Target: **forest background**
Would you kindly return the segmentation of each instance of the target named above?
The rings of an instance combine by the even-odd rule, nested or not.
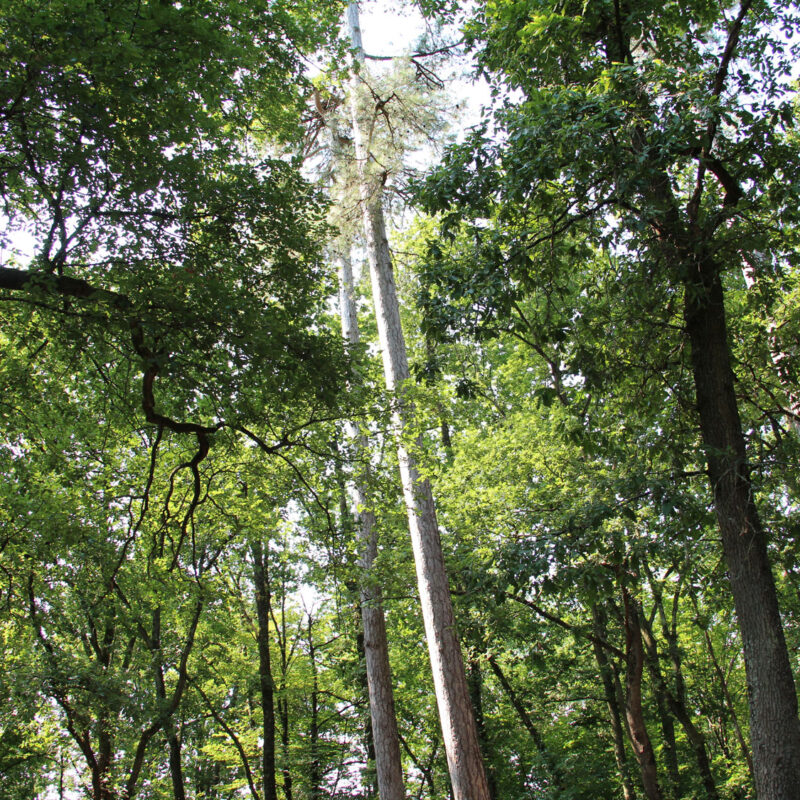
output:
[[[792,2],[548,2],[420,3],[419,37],[387,54],[363,51],[355,3],[216,0],[5,0],[0,11],[0,193],[2,197],[0,365],[0,798],[446,798],[748,798],[796,800],[800,791],[800,740],[796,688],[800,644],[798,304],[799,143],[795,128],[798,7]],[[470,129],[456,133],[466,70],[488,88],[485,106]]]

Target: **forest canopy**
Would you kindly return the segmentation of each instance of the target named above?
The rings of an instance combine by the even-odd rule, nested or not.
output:
[[[390,23],[381,4],[353,2],[286,0],[6,0],[0,9],[0,641],[0,800],[364,799],[543,800],[797,800],[800,783],[800,722],[797,701],[800,642],[800,258],[800,142],[796,128],[800,7],[786,0],[742,0],[738,3],[511,0],[407,4]]]

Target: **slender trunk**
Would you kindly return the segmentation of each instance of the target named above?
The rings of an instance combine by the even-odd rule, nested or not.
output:
[[[353,47],[361,63],[361,75],[354,73],[351,102],[353,119],[353,132],[360,177],[361,198],[375,309],[387,388],[395,394],[394,424],[398,434],[398,459],[414,554],[424,622],[443,737],[455,800],[489,800],[489,793],[467,686],[463,660],[455,630],[455,624],[433,498],[429,481],[421,479],[415,457],[403,441],[402,434],[412,420],[411,408],[402,396],[403,383],[410,377],[380,194],[380,181],[371,179],[368,147],[362,136],[362,100],[361,81],[366,71],[356,2],[350,2],[347,12]]]
[[[607,634],[605,628],[603,611],[596,604],[593,608],[593,627],[594,637],[592,641],[594,653],[603,684],[604,691],[613,736],[615,760],[622,785],[624,800],[635,800],[636,795],[628,764],[625,743],[625,734],[622,723],[621,713],[614,676],[607,655],[600,642],[606,640]]]
[[[648,800],[662,800],[663,796],[659,785],[655,755],[645,723],[642,705],[642,680],[644,656],[638,610],[627,589],[623,585],[622,590],[624,609],[624,623],[626,638],[626,689],[625,712],[634,752],[640,771],[643,788]]]
[[[181,759],[181,745],[174,728],[174,723],[171,718],[165,725],[165,731],[167,736],[169,755],[168,760],[174,800],[186,800],[185,790]],[[166,703],[166,686],[161,655],[161,611],[157,608],[153,614],[153,627],[151,641],[154,677],[157,697],[161,703]]]
[[[257,539],[250,544],[254,567],[253,571],[256,612],[258,628],[257,637],[259,664],[259,677],[260,701],[262,712],[262,783],[264,800],[277,800],[275,756],[275,734],[274,683],[271,666],[269,627],[271,612],[271,596],[268,566],[261,540]]]
[[[181,744],[180,739],[176,733],[171,732],[168,738],[169,748],[169,763],[173,789],[173,800],[185,800],[186,797],[183,778],[181,759]]]
[[[493,672],[497,678],[523,725],[530,735],[543,761],[551,775],[554,784],[558,790],[563,790],[565,786],[564,776],[547,746],[539,730],[494,657],[490,656],[488,660]]]
[[[483,690],[483,677],[480,664],[475,656],[469,660],[468,685],[476,722],[479,741],[486,769],[487,781],[491,800],[497,800],[497,789],[494,771],[492,767],[487,736],[486,732],[482,698]]]
[[[767,538],[756,508],[746,455],[745,442],[736,399],[720,271],[711,260],[698,258],[685,266],[690,273],[685,282],[685,319],[692,352],[692,363],[700,427],[738,622],[742,638],[750,704],[750,723],[756,790],[759,800],[797,800],[800,783],[800,724],[795,687],[779,613],[776,590],[767,551]]]
[[[376,773],[381,800],[402,800],[405,796],[399,738],[396,719],[388,643],[380,585],[374,574],[374,563],[377,556],[377,529],[375,516],[370,508],[367,495],[368,473],[367,439],[351,424],[347,424],[348,433],[355,446],[354,462],[364,465],[356,472],[354,490],[360,545],[360,605],[363,630],[363,642]],[[343,335],[348,344],[355,345],[360,341],[351,262],[348,253],[344,252],[339,255],[340,271],[340,311]]]
[[[322,769],[319,748],[319,709],[318,705],[319,695],[318,680],[316,660],[316,650],[313,639],[313,620],[309,613],[308,618],[308,636],[309,658],[312,676],[311,713],[309,728],[309,739],[310,757],[309,768],[310,796],[311,800],[321,800],[322,796],[321,782],[322,778]]]
[[[376,757],[371,712],[370,710],[365,719],[363,739],[367,762],[367,766],[362,779],[367,798],[380,798],[380,793],[377,780],[376,763]],[[360,604],[358,608],[358,632],[356,638],[356,644],[359,661],[359,687],[369,709],[369,688],[366,670],[366,656],[364,644],[363,621]]]
[[[280,633],[278,637],[278,642],[280,653],[280,668],[281,672],[280,689],[278,704],[278,710],[280,721],[282,763],[283,792],[285,800],[293,800],[293,780],[290,757],[290,740],[289,709],[287,693],[287,676],[289,664],[289,658],[286,621],[286,587],[283,581],[280,587]]]
[[[670,713],[663,685],[657,681],[654,681],[653,690],[662,736],[662,752],[668,779],[667,797],[675,799],[681,796],[681,780],[678,763],[674,721]]]
[[[705,737],[695,724],[683,699],[679,693],[673,693],[668,687],[660,669],[660,662],[658,648],[650,626],[642,617],[642,631],[647,657],[649,670],[655,684],[656,689],[668,705],[671,712],[680,723],[694,752],[707,800],[717,800],[718,796],[707,752]]]
[[[283,696],[279,702],[278,706],[279,710],[281,727],[281,741],[283,761],[282,773],[283,781],[283,791],[285,800],[292,800],[293,796],[293,779],[291,770],[290,759],[289,722],[288,702],[285,696],[285,685],[283,685]]]
[[[727,708],[727,712],[730,716],[743,760],[748,766],[748,770],[754,784],[754,773],[752,756],[740,724],[734,701],[730,693],[727,677],[719,662],[710,636],[707,629],[703,628],[703,634],[709,656],[716,676],[719,682]],[[699,608],[696,596],[692,593],[692,599],[696,611],[699,615]]]

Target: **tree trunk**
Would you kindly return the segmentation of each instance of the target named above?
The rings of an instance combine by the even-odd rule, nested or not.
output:
[[[387,389],[395,394],[394,424],[398,434],[398,459],[413,548],[423,616],[443,737],[455,800],[489,800],[489,793],[467,686],[464,665],[457,636],[433,498],[429,482],[421,478],[415,458],[403,441],[402,434],[412,420],[412,410],[402,395],[403,383],[410,377],[380,194],[380,181],[371,179],[368,148],[362,137],[362,100],[361,81],[366,71],[356,2],[350,2],[347,13],[353,47],[361,64],[361,76],[354,71],[351,101],[354,140],[359,171],[362,208],[373,295]]]
[[[354,490],[360,545],[360,601],[365,662],[376,773],[381,800],[402,800],[405,796],[399,738],[397,726],[384,613],[380,586],[374,575],[374,563],[377,556],[377,530],[375,516],[369,506],[366,487],[369,477],[366,467],[359,467],[356,472]],[[352,270],[349,253],[343,252],[339,254],[340,298],[340,312],[343,336],[350,345],[356,345],[360,340]],[[348,433],[355,446],[354,461],[357,465],[368,463],[367,442],[354,425],[347,423]]]
[[[269,628],[271,612],[271,597],[268,566],[261,540],[257,539],[251,543],[251,551],[254,565],[253,574],[258,631],[257,638],[259,665],[259,677],[260,699],[262,711],[262,783],[264,800],[277,800],[275,756],[275,731],[274,684],[271,667]]]
[[[497,800],[498,796],[494,770],[491,763],[488,740],[486,734],[485,721],[482,698],[483,690],[483,677],[481,667],[477,658],[473,656],[469,661],[468,685],[474,712],[480,746],[486,770],[488,788],[491,800]]]
[[[717,659],[711,638],[708,632],[704,627],[703,633],[709,655],[723,695],[740,750],[743,759],[748,766],[748,770],[752,781],[755,783],[752,756],[740,724],[733,699],[730,692],[726,676]]]
[[[674,722],[669,710],[663,684],[654,680],[653,692],[658,714],[662,737],[662,754],[668,779],[667,797],[674,799],[681,797],[681,779],[678,762]]]
[[[365,719],[363,739],[367,762],[367,766],[362,781],[362,786],[369,800],[380,797],[379,787],[377,782],[376,757],[371,714],[369,707],[369,689],[366,671],[366,656],[364,644],[363,621],[360,604],[357,608],[358,620],[358,632],[356,638],[356,644],[359,661],[359,687],[367,704],[368,712]]]
[[[565,789],[564,776],[556,763],[541,734],[494,657],[490,656],[488,660],[493,672],[499,681],[508,698],[524,726],[530,735],[550,773],[554,784],[559,791]]]
[[[593,615],[593,630],[595,635],[592,641],[595,657],[602,680],[613,738],[615,758],[622,785],[624,800],[635,800],[636,795],[627,759],[625,744],[625,735],[622,724],[620,705],[618,701],[614,677],[607,655],[600,642],[606,640],[607,634],[605,628],[603,611],[595,604],[592,609]]]
[[[754,501],[741,422],[736,401],[720,270],[709,258],[698,257],[684,265],[688,273],[685,283],[685,319],[692,352],[692,364],[701,432],[737,617],[743,644],[750,705],[750,722],[756,790],[759,800],[797,800],[800,784],[800,725],[795,687],[779,614],[777,595],[768,555],[766,537]]]
[[[185,790],[181,759],[181,745],[174,728],[174,721],[170,718],[164,725],[168,742],[169,758],[168,760],[174,800],[185,800]],[[161,652],[161,611],[158,607],[153,614],[153,628],[150,643],[152,655],[156,694],[160,703],[165,704],[167,700],[166,687]]]
[[[318,705],[319,695],[316,659],[316,650],[313,640],[313,620],[309,613],[308,618],[308,636],[309,658],[312,676],[311,709],[311,714],[309,726],[309,745],[310,751],[309,770],[310,796],[311,800],[322,800],[322,768],[319,747],[319,709]]]
[[[709,800],[717,800],[718,795],[707,752],[705,737],[695,724],[680,692],[673,693],[668,687],[660,669],[660,662],[658,648],[650,626],[642,617],[642,630],[647,656],[649,670],[659,694],[663,697],[672,713],[682,726],[694,753],[705,792],[705,797]]]
[[[640,771],[643,788],[648,800],[664,800],[659,784],[655,756],[645,723],[642,705],[642,681],[644,654],[638,616],[638,610],[627,589],[623,585],[624,622],[626,638],[626,689],[625,712],[634,752]]]
[[[289,652],[286,623],[286,587],[283,581],[280,586],[280,631],[278,635],[278,641],[280,656],[280,690],[278,702],[278,710],[280,725],[282,765],[283,791],[285,800],[293,800],[293,780],[290,747],[290,741],[289,708],[287,692],[287,677],[289,665]]]

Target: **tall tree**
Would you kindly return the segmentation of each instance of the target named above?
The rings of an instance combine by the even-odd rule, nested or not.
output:
[[[359,529],[360,614],[363,628],[365,664],[378,787],[381,800],[402,800],[405,796],[400,748],[389,657],[389,650],[381,590],[376,576],[375,563],[378,552],[377,521],[368,496],[369,456],[366,437],[352,424],[348,424],[347,429],[353,449],[353,458],[357,469],[354,488],[357,522]],[[360,342],[354,281],[349,251],[344,249],[338,255],[340,291],[340,313],[343,337],[349,346],[357,346]]]
[[[361,201],[375,310],[387,389],[392,393],[395,405],[394,418],[398,440],[398,459],[416,566],[418,583],[436,695],[454,797],[458,800],[489,800],[489,793],[453,613],[432,492],[429,482],[420,475],[412,448],[420,442],[408,444],[404,439],[413,419],[413,409],[404,393],[404,383],[410,376],[382,204],[380,175],[371,159],[367,129],[367,97],[364,87],[366,68],[357,3],[349,2],[347,18],[355,62],[352,76],[351,103],[354,143],[359,172]]]

